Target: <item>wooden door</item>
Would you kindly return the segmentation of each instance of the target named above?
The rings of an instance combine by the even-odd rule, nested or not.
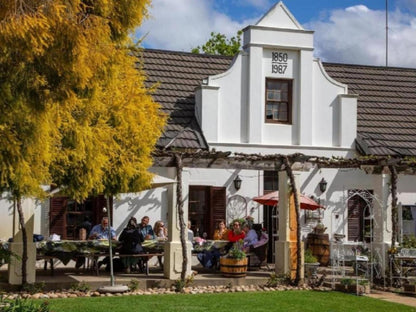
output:
[[[188,208],[189,220],[191,223],[191,228],[194,233],[194,236],[198,236],[202,237],[205,232],[208,238],[212,239],[216,224],[220,220],[225,220],[226,210],[226,191],[225,187],[201,186],[189,186],[189,204]]]
[[[373,216],[371,212],[372,210],[372,195],[373,191],[369,190],[348,190],[348,200],[347,204],[348,208],[348,241],[357,241],[361,242],[365,240],[368,241],[372,239]]]

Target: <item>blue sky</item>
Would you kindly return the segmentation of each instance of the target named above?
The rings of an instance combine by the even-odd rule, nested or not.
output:
[[[315,57],[320,57],[323,61],[355,64],[376,65],[385,65],[385,0],[369,0],[365,1],[345,0],[287,0],[283,2],[296,19],[302,24],[305,29],[314,30]],[[137,37],[144,37],[143,46],[149,48],[182,51],[189,51],[194,47],[201,45],[207,41],[212,31],[223,33],[229,36],[234,36],[238,30],[255,23],[278,1],[266,0],[152,0],[152,6],[149,13],[151,17],[143,23],[136,33]],[[389,0],[389,66],[395,66],[416,68],[416,0]]]

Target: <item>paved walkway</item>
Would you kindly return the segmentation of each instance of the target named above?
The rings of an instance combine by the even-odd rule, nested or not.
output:
[[[416,297],[412,296],[397,294],[398,293],[380,291],[376,290],[372,290],[371,294],[369,294],[366,296],[373,298],[387,301],[391,302],[398,303],[416,308]]]

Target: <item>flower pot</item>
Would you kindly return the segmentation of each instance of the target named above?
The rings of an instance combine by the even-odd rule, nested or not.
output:
[[[416,291],[416,284],[404,284],[403,287],[404,287],[404,291],[406,292],[410,292],[415,293]]]
[[[335,285],[335,290],[338,291],[343,292],[347,292],[347,285],[341,284],[342,283],[338,283],[336,284]]]
[[[247,267],[248,261],[247,257],[244,258],[240,260],[238,259],[224,257],[220,257],[220,270],[223,276],[228,277],[245,277],[247,272]]]
[[[352,284],[347,286],[349,294],[350,293],[354,293],[360,295],[370,293],[370,287],[368,284],[364,285],[356,284]]]

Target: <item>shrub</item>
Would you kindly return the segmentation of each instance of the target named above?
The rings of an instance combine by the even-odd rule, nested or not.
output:
[[[49,306],[49,302],[45,301],[41,303],[40,304],[30,300],[26,299],[17,298],[13,300],[5,299],[2,298],[4,297],[0,297],[0,311],[5,312],[48,312],[50,311]]]
[[[39,293],[44,291],[46,285],[45,282],[39,282],[41,283],[26,284],[22,286],[21,290],[27,292],[31,294]]]
[[[134,279],[130,280],[130,281],[128,285],[129,290],[132,292],[136,291],[137,289],[138,291],[139,285],[139,280],[135,279]]]
[[[87,292],[90,291],[90,285],[83,281],[81,282],[80,282],[72,284],[70,289],[73,291]]]
[[[289,275],[281,274],[277,275],[276,273],[271,273],[267,281],[266,286],[269,287],[274,287],[288,283],[290,280]]]
[[[406,248],[416,248],[416,237],[413,235],[404,235],[402,240],[401,247]]]
[[[311,250],[310,249],[306,249],[308,250],[305,250],[304,255],[304,263],[317,263],[318,261],[316,257],[314,256],[313,255]]]
[[[341,285],[347,286],[352,285],[354,284],[354,280],[350,278],[344,278],[340,280]]]
[[[193,283],[194,279],[194,277],[193,275],[189,275],[184,281],[180,279],[176,280],[174,283],[174,287],[176,292],[183,292],[184,287],[188,287],[189,286]]]

